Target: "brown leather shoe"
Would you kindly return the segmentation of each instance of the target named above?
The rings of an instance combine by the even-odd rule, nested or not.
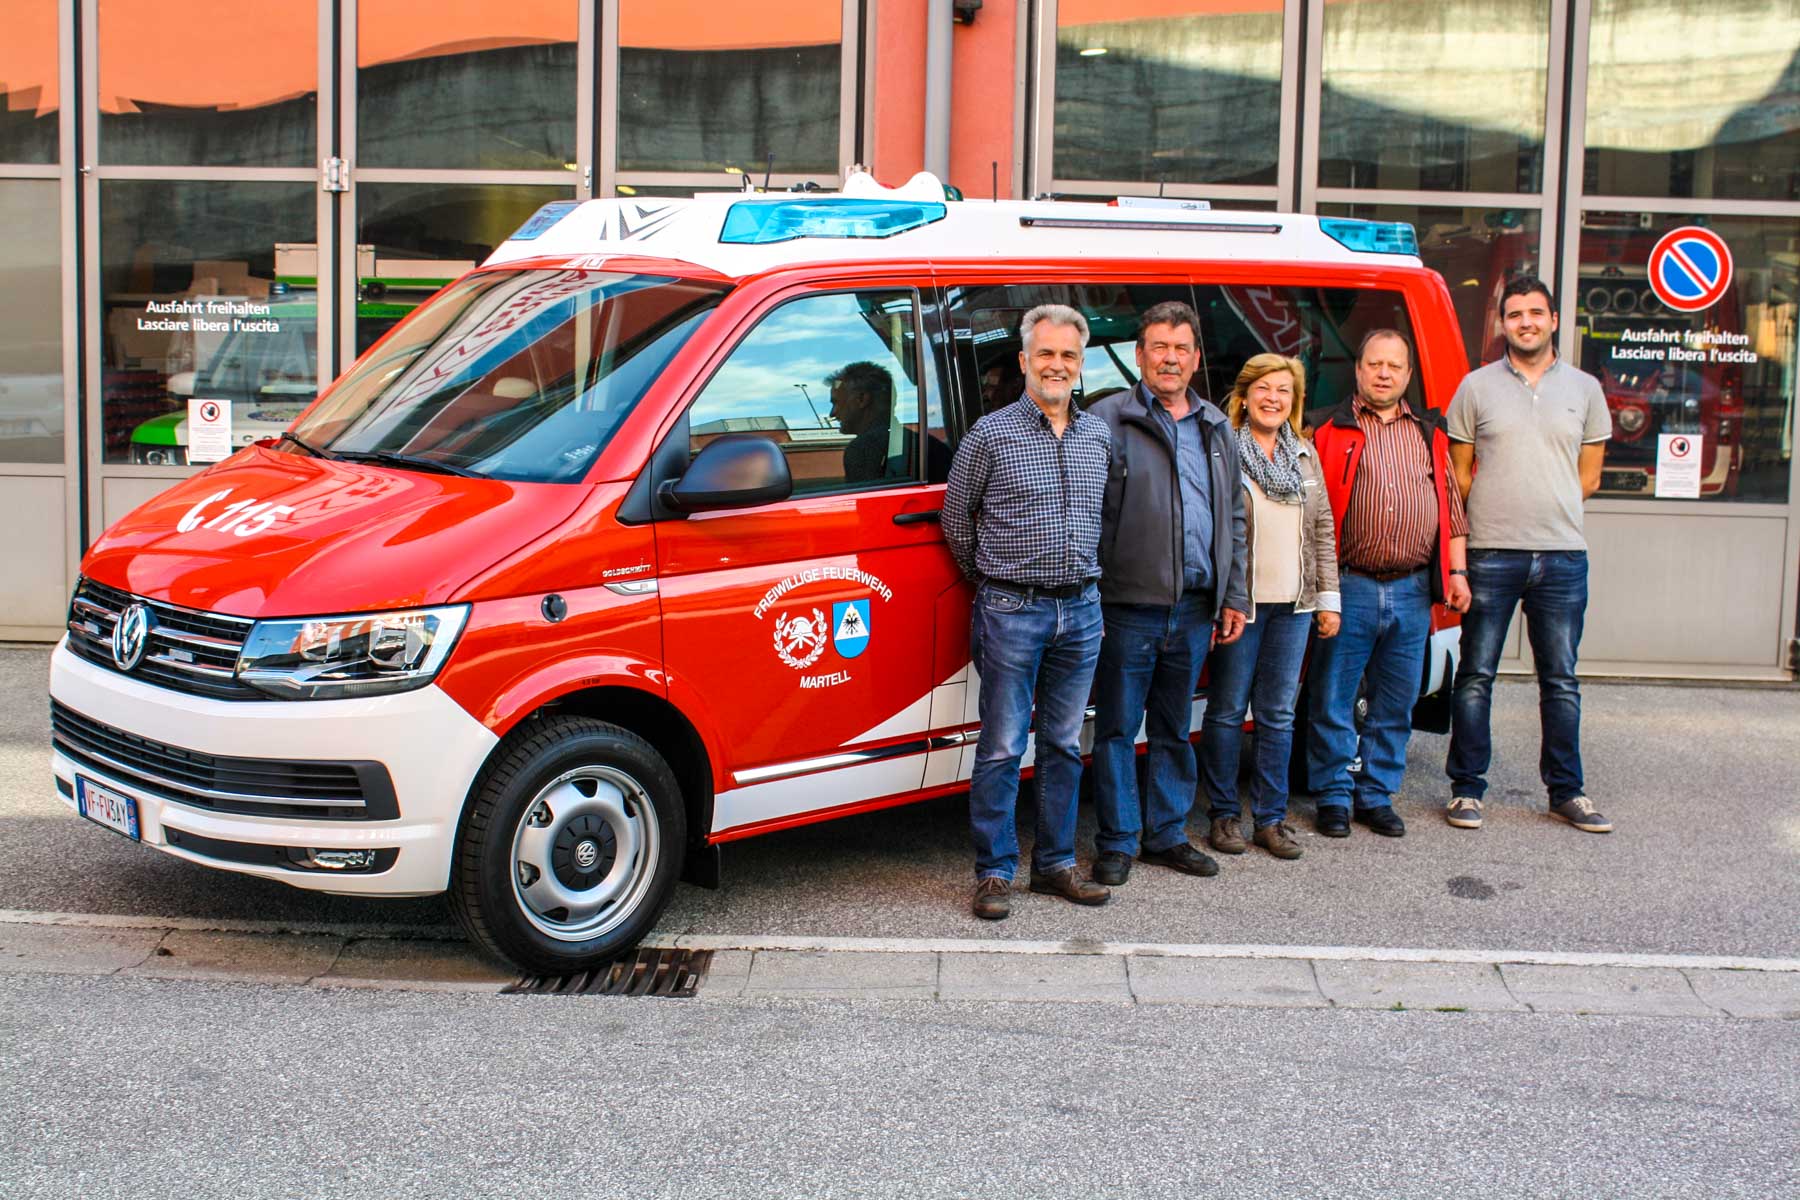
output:
[[[1264,849],[1273,856],[1282,859],[1297,859],[1303,852],[1286,823],[1281,822],[1259,828],[1254,833],[1255,844]]]
[[[1094,906],[1106,904],[1110,897],[1110,892],[1107,888],[1088,880],[1080,880],[1073,866],[1042,874],[1034,868],[1030,874],[1029,889],[1033,893],[1059,895],[1076,904]]]
[[[1011,882],[998,876],[980,879],[975,890],[972,906],[973,915],[985,920],[1002,920],[1010,915]]]
[[[1220,853],[1235,855],[1245,853],[1247,846],[1240,829],[1239,818],[1214,818],[1208,834],[1208,843]]]

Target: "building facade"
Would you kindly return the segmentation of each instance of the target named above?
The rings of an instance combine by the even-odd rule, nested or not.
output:
[[[470,268],[545,201],[762,184],[835,186],[852,162],[893,184],[932,164],[969,197],[1175,195],[1231,206],[1410,221],[1455,300],[1472,366],[1498,354],[1497,295],[1510,274],[1541,273],[1559,292],[1561,353],[1602,378],[1615,421],[1602,491],[1587,507],[1594,576],[1583,669],[1598,673],[1791,679],[1800,549],[1793,452],[1800,273],[1800,0],[782,0],[734,6],[696,0],[185,0],[11,0],[9,37],[0,43],[0,509],[0,639],[56,637],[83,546],[112,520],[186,473],[188,400],[228,400],[236,439],[270,434],[440,282]]]

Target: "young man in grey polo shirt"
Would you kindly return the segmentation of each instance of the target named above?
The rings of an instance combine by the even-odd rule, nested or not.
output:
[[[1555,354],[1556,304],[1546,284],[1533,277],[1517,277],[1505,285],[1500,302],[1506,354],[1465,377],[1447,411],[1450,454],[1458,485],[1466,498],[1470,532],[1467,555],[1471,603],[1462,621],[1461,657],[1454,684],[1452,734],[1446,767],[1452,786],[1446,816],[1452,827],[1479,828],[1491,754],[1490,715],[1492,685],[1515,605],[1522,605],[1540,689],[1541,771],[1552,815],[1588,832],[1611,832],[1612,825],[1586,797],[1579,747],[1580,699],[1575,670],[1587,599],[1587,555],[1582,526],[1582,501],[1597,489],[1612,418],[1597,379],[1559,360]]]

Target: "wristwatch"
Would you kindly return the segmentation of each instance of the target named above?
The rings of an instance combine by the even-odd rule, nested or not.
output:
[[[1467,569],[1457,568],[1451,568],[1448,573],[1453,576],[1462,576],[1466,577],[1468,573]]]

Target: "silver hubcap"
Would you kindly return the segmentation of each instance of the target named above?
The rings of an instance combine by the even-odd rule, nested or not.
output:
[[[611,932],[637,909],[651,885],[660,851],[660,825],[650,797],[631,775],[608,766],[584,766],[564,773],[546,785],[528,805],[515,833],[512,855],[513,886],[522,914],[542,933],[561,941],[585,941]]]

